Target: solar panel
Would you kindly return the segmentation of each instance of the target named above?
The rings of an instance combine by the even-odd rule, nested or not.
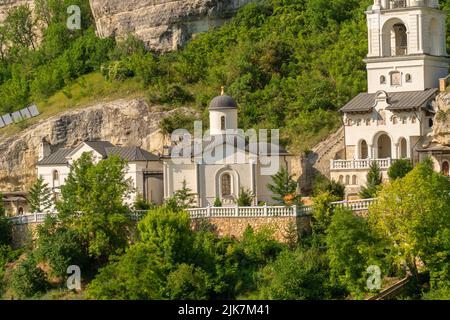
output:
[[[38,116],[40,114],[36,105],[34,104],[30,106],[29,105],[28,110],[29,110],[32,117]]]
[[[23,118],[19,111],[17,111],[11,114],[14,122],[17,123],[22,121],[23,119]]]
[[[29,112],[28,108],[26,108],[21,110],[20,109],[20,113],[23,119],[27,119],[32,117],[30,111]]]
[[[12,124],[13,122],[13,121],[10,114],[5,114],[2,118],[6,126],[7,125]]]

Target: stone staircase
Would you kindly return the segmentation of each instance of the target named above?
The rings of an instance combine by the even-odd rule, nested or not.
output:
[[[330,160],[336,159],[340,158],[340,159],[344,158],[345,142],[344,127],[341,127],[334,133],[330,135],[324,140],[317,144],[302,160],[303,173],[300,179],[300,183],[304,192],[309,192],[312,187],[312,182],[315,175],[319,173],[324,175],[330,178]]]

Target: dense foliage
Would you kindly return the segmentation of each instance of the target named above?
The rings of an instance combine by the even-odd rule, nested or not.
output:
[[[47,212],[52,208],[54,204],[53,199],[50,188],[47,183],[45,183],[42,177],[39,177],[35,183],[31,188],[29,192],[29,201],[32,213],[40,213]]]

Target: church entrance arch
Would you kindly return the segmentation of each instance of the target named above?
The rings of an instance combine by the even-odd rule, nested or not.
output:
[[[381,133],[375,137],[375,142],[377,153],[377,158],[382,159],[392,158],[392,142],[390,137],[385,133]]]

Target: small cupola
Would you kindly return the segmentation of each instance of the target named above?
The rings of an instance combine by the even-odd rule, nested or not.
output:
[[[238,121],[237,116],[237,104],[233,98],[225,94],[224,87],[222,87],[221,95],[218,96],[211,100],[209,107],[210,121],[210,135],[224,134],[228,130],[236,130]]]

